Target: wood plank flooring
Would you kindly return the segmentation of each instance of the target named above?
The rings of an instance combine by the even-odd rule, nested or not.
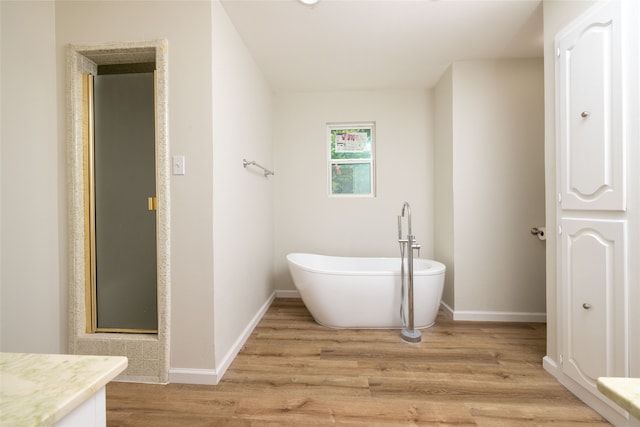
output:
[[[336,330],[323,327],[315,323],[299,299],[276,299],[218,385],[206,386],[177,384],[161,385],[112,383],[107,386],[107,426],[407,426],[477,426],[481,427],[548,426],[606,426],[611,425],[576,398],[542,368],[546,333],[544,324],[454,322],[440,313],[436,325],[423,331],[423,341],[417,345],[402,342],[398,330]]]

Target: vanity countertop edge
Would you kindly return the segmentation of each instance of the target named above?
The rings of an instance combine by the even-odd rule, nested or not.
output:
[[[103,356],[17,353],[0,353],[0,425],[11,425],[51,426],[71,412],[101,389],[119,374],[126,369],[128,362],[127,357],[117,356]]]
[[[627,411],[633,416],[640,420],[640,378],[608,377],[600,377],[597,381],[598,390],[614,402]]]

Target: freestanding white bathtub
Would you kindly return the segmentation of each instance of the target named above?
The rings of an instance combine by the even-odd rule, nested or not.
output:
[[[381,258],[339,257],[300,253],[286,255],[290,273],[304,303],[316,322],[325,326],[337,328],[403,328],[400,313],[401,293],[400,258]],[[445,265],[437,261],[415,258],[414,263],[414,328],[426,328],[434,324],[441,301],[445,272]]]

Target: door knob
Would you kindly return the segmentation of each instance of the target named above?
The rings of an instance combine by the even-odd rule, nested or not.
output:
[[[541,240],[546,240],[546,228],[544,227],[532,227],[530,231],[532,235],[538,236],[537,237]]]
[[[591,305],[588,303],[583,303],[582,307],[586,310],[587,310],[591,308]]]

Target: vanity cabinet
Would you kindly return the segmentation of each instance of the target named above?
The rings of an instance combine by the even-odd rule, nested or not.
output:
[[[640,308],[633,298],[639,294],[630,287],[637,287],[639,263],[633,261],[638,255],[637,235],[639,219],[638,210],[640,179],[638,163],[638,47],[637,30],[632,29],[633,20],[624,14],[638,14],[636,0],[615,0],[599,2],[555,38],[556,78],[557,209],[557,264],[559,343],[560,354],[558,369],[555,374],[562,383],[617,425],[629,425],[629,415],[597,390],[598,377],[630,377],[634,344],[630,342],[638,332],[632,324],[630,312]]]
[[[626,224],[625,220],[607,220],[576,218],[563,218],[561,222],[561,231],[560,238],[562,265],[561,269],[563,312],[563,355],[562,368],[563,372],[585,388],[596,392],[598,377],[624,377],[628,375],[626,351],[627,347],[625,254]]]

